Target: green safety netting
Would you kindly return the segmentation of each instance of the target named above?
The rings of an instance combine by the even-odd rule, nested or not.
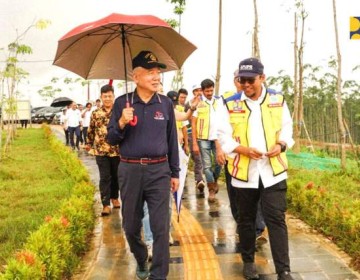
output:
[[[314,169],[319,170],[335,170],[339,169],[340,165],[340,159],[336,158],[328,158],[320,157],[310,153],[304,153],[294,154],[293,152],[289,151],[288,153],[287,151],[287,156],[289,163],[289,168],[314,170]]]

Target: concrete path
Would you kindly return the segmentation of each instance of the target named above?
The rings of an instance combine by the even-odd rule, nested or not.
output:
[[[207,191],[204,196],[195,190],[193,175],[189,173],[182,202],[183,207],[181,213],[179,223],[177,219],[177,215],[174,208],[172,218],[172,235],[176,243],[169,248],[171,253],[169,280],[182,279],[196,280],[237,279],[242,279],[242,263],[238,249],[238,238],[235,233],[236,226],[231,214],[225,186],[223,183],[217,196],[217,202],[211,205],[207,201]],[[318,234],[301,221],[288,214],[287,219],[289,231],[289,240],[292,274],[295,279],[321,280],[326,279],[340,280],[351,279],[360,279],[360,274],[352,270],[348,265],[350,258],[327,239]],[[135,273],[136,263],[128,247],[121,224],[121,211],[115,209],[109,217],[100,218],[101,204],[98,192],[96,198],[96,212],[98,216],[89,252],[85,256],[80,269],[73,279],[78,280],[96,280],[135,279]],[[275,280],[276,276],[271,255],[268,242],[257,249],[256,264],[262,279]],[[79,157],[88,170],[94,185],[98,185],[99,178],[97,166],[93,157],[82,150],[77,152]],[[57,131],[60,138],[61,132]]]

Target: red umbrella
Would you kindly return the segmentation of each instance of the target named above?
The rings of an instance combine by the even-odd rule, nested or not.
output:
[[[154,16],[148,15],[134,15],[113,14],[96,21],[83,24],[75,28],[63,36],[59,41],[56,56],[53,64],[71,71],[86,79],[113,79],[124,80],[131,79],[131,69],[127,69],[131,64],[132,58],[136,56],[141,50],[148,50],[154,53],[161,62],[167,65],[165,71],[169,71],[179,69],[187,58],[196,48],[196,47],[172,28],[164,21]]]

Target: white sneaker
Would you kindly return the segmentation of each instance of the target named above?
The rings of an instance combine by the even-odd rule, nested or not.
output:
[[[152,244],[147,244],[148,256],[148,261],[150,262],[152,261],[153,253],[153,248]]]
[[[203,193],[204,191],[205,186],[206,186],[204,181],[202,180],[196,183],[198,184],[196,186],[200,193]]]

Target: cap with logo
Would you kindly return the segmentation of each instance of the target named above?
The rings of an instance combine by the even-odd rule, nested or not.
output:
[[[159,62],[157,58],[152,52],[148,51],[141,51],[137,56],[133,58],[132,63],[132,67],[133,69],[137,67],[142,67],[146,69],[151,69],[157,67],[165,69],[166,67],[166,65],[162,63]]]
[[[256,58],[249,58],[240,62],[239,66],[238,75],[240,77],[254,77],[258,75],[262,75],[264,70],[264,67],[262,63]]]

